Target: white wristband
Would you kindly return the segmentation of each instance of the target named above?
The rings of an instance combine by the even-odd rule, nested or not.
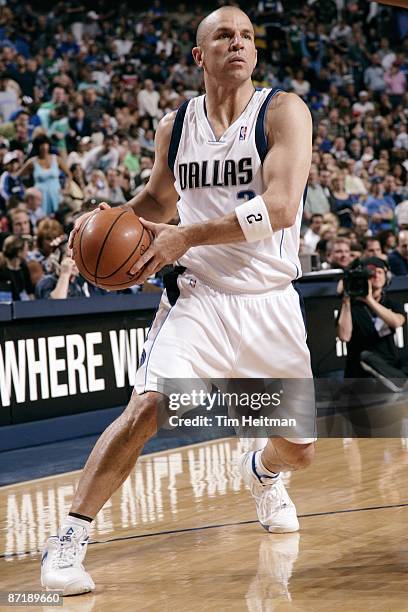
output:
[[[262,197],[258,195],[254,198],[247,201],[235,208],[235,212],[239,223],[247,242],[259,241],[265,239],[273,234],[273,230],[270,222],[268,210]]]

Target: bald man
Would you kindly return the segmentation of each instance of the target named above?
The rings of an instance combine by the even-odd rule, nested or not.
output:
[[[71,595],[93,590],[94,582],[82,566],[92,519],[131,472],[145,442],[157,431],[157,408],[166,401],[165,379],[175,386],[179,379],[283,379],[295,376],[313,385],[309,354],[299,300],[291,282],[301,274],[298,255],[304,191],[310,167],[312,148],[312,124],[309,110],[298,96],[275,89],[255,89],[251,77],[257,61],[253,26],[245,13],[235,7],[224,7],[208,15],[198,26],[196,45],[192,51],[194,61],[203,71],[206,94],[185,102],[178,111],[166,115],[157,126],[155,160],[147,186],[125,206],[139,215],[155,240],[130,272],[139,284],[166,265],[176,263],[143,349],[134,392],[125,412],[101,435],[85,466],[68,515],[56,536],[50,537],[43,555],[42,586]],[[245,453],[239,462],[242,475],[255,500],[259,521],[268,532],[293,532],[299,528],[296,510],[282,483],[281,472],[307,467],[313,459],[315,437],[272,437],[262,451]],[[180,226],[167,224],[179,210]],[[74,233],[87,216],[83,215],[77,224]]]
[[[390,252],[388,256],[388,260],[390,267],[392,273],[397,276],[401,276],[408,275],[408,230],[404,230],[399,232],[398,237],[398,243],[396,249]]]

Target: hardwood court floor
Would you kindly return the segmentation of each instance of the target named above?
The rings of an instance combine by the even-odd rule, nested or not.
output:
[[[326,612],[407,611],[408,603],[408,441],[404,439],[335,439],[318,441],[315,464],[306,471],[287,475],[286,482],[297,506],[301,524],[301,534],[271,535],[262,530],[256,522],[253,502],[243,485],[236,466],[240,446],[236,439],[226,439],[144,456],[127,481],[97,517],[85,564],[97,584],[96,593],[64,599],[63,610],[82,612],[151,611],[291,611]],[[39,547],[50,532],[54,533],[58,524],[67,511],[79,473],[75,472],[0,488],[1,539],[0,577],[1,591],[39,589]]]

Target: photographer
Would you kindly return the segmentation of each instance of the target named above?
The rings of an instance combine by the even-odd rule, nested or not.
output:
[[[387,283],[387,277],[388,267],[385,261],[377,257],[371,257],[359,261],[359,266],[345,276],[344,285],[343,301],[337,321],[337,334],[340,340],[347,342],[347,357],[345,371],[345,378],[359,378],[371,376],[381,379],[384,384],[393,391],[401,391],[408,374],[408,364],[401,362],[394,341],[394,331],[405,323],[406,317],[403,307],[389,299],[384,290]]]

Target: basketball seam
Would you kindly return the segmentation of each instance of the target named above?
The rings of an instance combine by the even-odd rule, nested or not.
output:
[[[93,217],[95,215],[91,215],[86,221],[82,228],[80,228],[79,248],[79,252],[82,263],[84,268],[89,275],[93,277],[94,275],[88,268],[85,263],[85,261],[82,254],[82,245],[83,233],[87,225]]]
[[[121,219],[123,215],[127,213],[126,209],[117,217],[111,225],[102,243],[97,259],[95,269],[95,273],[91,276],[94,276],[95,280],[95,284],[97,284],[97,280],[98,274],[97,274],[100,261],[105,245],[109,236],[117,222]]]
[[[139,240],[139,241],[134,249],[130,254],[126,260],[114,271],[108,275],[106,276],[96,276],[96,278],[104,280],[109,278],[118,272],[129,260],[134,254],[139,246],[143,238],[145,232],[145,228],[143,226],[143,231]]]

